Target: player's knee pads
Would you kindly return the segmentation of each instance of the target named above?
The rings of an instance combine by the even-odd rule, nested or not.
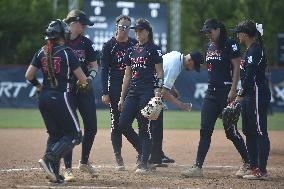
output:
[[[59,141],[55,143],[50,152],[46,153],[46,158],[53,162],[57,161],[61,158],[68,152],[73,149],[74,146],[72,137],[68,136],[63,136]]]
[[[200,137],[203,138],[211,138],[212,134],[213,134],[213,130],[201,129],[200,130]]]

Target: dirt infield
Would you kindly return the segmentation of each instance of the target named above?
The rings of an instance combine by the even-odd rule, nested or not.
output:
[[[268,165],[269,179],[265,181],[249,181],[236,178],[234,174],[241,163],[240,158],[233,146],[231,142],[227,140],[222,130],[216,130],[213,135],[211,147],[207,156],[204,169],[204,178],[199,179],[183,178],[180,173],[192,164],[195,158],[199,137],[199,131],[195,130],[165,130],[164,135],[164,150],[167,155],[175,159],[176,163],[171,165],[167,168],[159,168],[148,175],[144,176],[135,175],[133,170],[136,160],[136,152],[125,139],[123,143],[123,155],[127,170],[122,172],[116,172],[114,169],[114,160],[110,138],[110,130],[99,130],[95,140],[90,159],[98,167],[99,175],[97,178],[91,178],[75,169],[75,174],[78,181],[71,183],[66,183],[56,186],[49,184],[45,178],[43,171],[39,169],[38,160],[43,155],[47,135],[44,129],[0,129],[0,188],[149,188],[153,189],[164,188],[229,188],[235,189],[258,188],[284,188],[284,131],[270,131],[271,149]],[[77,166],[81,150],[80,146],[74,150],[73,166]]]

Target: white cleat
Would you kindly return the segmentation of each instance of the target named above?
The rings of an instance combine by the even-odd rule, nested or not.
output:
[[[78,169],[91,175],[91,177],[98,177],[97,169],[93,166],[92,166],[90,162],[87,162],[87,164],[82,164],[80,161],[79,164]]]
[[[69,168],[65,170],[63,174],[64,178],[65,181],[70,182],[74,182],[75,180],[74,174],[73,173],[72,168]]]
[[[194,177],[203,177],[203,169],[198,167],[197,165],[193,165],[193,166],[184,172],[183,171],[182,176],[187,177],[185,178]]]

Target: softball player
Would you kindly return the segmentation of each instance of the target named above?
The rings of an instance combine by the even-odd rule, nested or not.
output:
[[[196,162],[192,167],[182,174],[186,177],[203,177],[203,171],[202,167],[211,142],[211,138],[214,128],[215,123],[217,119],[226,105],[234,100],[236,96],[237,86],[239,76],[240,54],[238,45],[232,40],[227,37],[226,30],[224,24],[214,19],[208,19],[201,30],[210,40],[206,54],[206,60],[208,71],[208,88],[203,103],[201,113],[201,120],[200,139],[197,153]],[[240,154],[244,163],[240,168],[236,174],[238,176],[242,176],[247,170],[249,164],[249,160],[246,147],[243,139],[237,129],[237,125],[228,126],[224,125],[224,128],[227,138],[232,141],[235,147]]]
[[[247,48],[243,56],[240,67],[241,73],[241,89],[240,89],[236,100],[242,101],[242,120],[243,132],[246,137],[246,142],[250,160],[251,170],[248,174],[243,176],[243,178],[250,179],[263,179],[268,176],[266,167],[270,149],[270,142],[267,130],[267,110],[271,95],[266,77],[265,78],[266,62],[266,58],[261,35],[262,27],[257,28],[255,23],[251,20],[247,20],[238,24],[235,30],[241,43],[245,45]]]
[[[35,54],[31,63],[26,73],[26,79],[40,91],[39,98],[39,108],[49,136],[47,142],[45,154],[43,158],[39,160],[39,163],[46,173],[47,177],[50,181],[59,183],[63,181],[59,174],[60,160],[68,151],[72,150],[74,146],[80,144],[82,135],[80,129],[75,107],[73,103],[74,98],[71,87],[70,79],[74,74],[79,83],[86,83],[87,78],[81,69],[77,57],[69,47],[65,46],[70,31],[67,24],[60,20],[56,20],[51,22],[47,28],[45,34],[45,38],[48,44],[43,47]],[[41,69],[43,76],[43,84],[41,85],[36,78],[35,74],[38,69]]]
[[[140,155],[139,157],[138,166],[135,172],[139,174],[144,174],[149,171],[148,162],[152,144],[151,121],[142,116],[140,112],[148,103],[153,96],[161,96],[161,91],[163,84],[163,78],[162,55],[161,51],[153,42],[153,35],[152,28],[147,20],[141,18],[136,21],[134,28],[137,41],[138,39],[138,44],[133,47],[125,56],[126,69],[123,81],[122,90],[118,106],[120,111],[122,109],[119,120],[119,128],[123,134],[132,144],[136,149]],[[137,120],[139,129],[139,139],[138,136],[131,126],[135,116]],[[155,78],[155,71],[157,76]]]
[[[188,70],[196,70],[198,73],[200,70],[200,63],[202,63],[202,55],[198,52],[193,52],[187,55],[184,55],[177,51],[173,51],[164,55],[163,56],[163,62],[164,78],[163,95],[163,99],[170,102],[180,109],[186,111],[191,111],[191,103],[184,103],[180,101],[177,97],[178,93],[174,86],[175,81],[183,69]],[[163,160],[164,154],[162,150],[163,132],[163,114],[162,112],[158,119],[159,120],[154,121],[153,125],[153,145],[151,155],[150,162],[159,166],[166,166],[161,163],[170,163],[175,160],[172,160],[171,162]]]
[[[131,23],[130,17],[124,15],[120,15],[120,16],[116,18],[116,35],[104,44],[102,51],[102,56],[101,60],[102,66],[102,79],[101,77],[103,91],[102,102],[110,106],[111,122],[111,139],[114,152],[117,164],[116,169],[120,171],[121,170],[125,170],[123,159],[121,155],[122,141],[122,134],[118,128],[118,124],[119,120],[120,112],[118,109],[118,104],[121,92],[121,88],[126,65],[123,63],[123,58],[129,48],[135,45],[138,42],[134,39],[129,37],[128,35]]]
[[[91,40],[82,35],[87,24],[90,26],[94,24],[90,22],[85,13],[79,10],[71,10],[68,14],[65,20],[70,26],[71,34],[71,39],[68,43],[68,46],[71,47],[79,59],[82,69],[87,76],[91,79],[95,79],[98,69],[97,60],[97,56],[98,56],[93,47],[94,45]],[[84,125],[84,134],[82,142],[82,150],[81,159],[78,168],[83,171],[88,173],[92,176],[96,176],[97,174],[95,167],[93,167],[89,161],[89,157],[96,133],[97,133],[97,124],[96,109],[95,98],[93,90],[90,90],[86,93],[81,92],[76,89],[74,89],[76,93],[75,103],[79,111],[83,121]],[[64,174],[65,180],[70,181],[75,180],[74,176],[72,172],[72,151],[66,155],[64,159],[66,169]]]

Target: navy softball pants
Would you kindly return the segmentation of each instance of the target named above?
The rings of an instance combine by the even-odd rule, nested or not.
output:
[[[270,146],[270,142],[267,130],[267,110],[270,100],[270,93],[268,88],[265,90],[260,90],[256,87],[253,93],[255,94],[249,96],[245,96],[242,105],[242,120],[243,132],[246,137],[247,146],[251,167],[258,167],[262,172],[266,172],[267,161],[269,156]]]
[[[201,120],[200,139],[197,153],[196,164],[197,166],[202,167],[207,153],[209,149],[211,141],[211,137],[213,133],[214,127],[217,119],[220,115],[222,111],[227,105],[227,96],[231,87],[229,87],[222,89],[208,89],[202,105],[201,116]],[[247,151],[244,141],[237,129],[237,125],[233,125],[229,127],[224,126],[226,137],[233,142],[234,145],[240,154],[244,162],[249,163]]]
[[[141,154],[141,160],[143,164],[147,164],[151,151],[152,144],[151,121],[142,116],[140,112],[148,103],[154,95],[153,88],[152,90],[146,89],[137,91],[130,89],[128,93],[124,102],[124,106],[119,119],[119,127],[124,135],[127,139],[134,147],[139,154]],[[135,118],[137,119],[139,131],[139,137],[132,127],[132,123]]]
[[[86,93],[85,93],[78,91],[77,95],[76,93],[75,104],[77,108],[78,106],[78,109],[82,118],[84,126],[84,133],[82,143],[81,162],[82,164],[86,164],[88,162],[90,153],[97,131],[97,120],[96,111],[95,96],[93,90],[90,90]],[[65,166],[67,168],[71,168],[72,166],[72,150],[71,152],[67,154],[64,158]]]

